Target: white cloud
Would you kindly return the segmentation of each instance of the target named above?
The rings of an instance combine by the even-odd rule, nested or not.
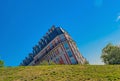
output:
[[[119,15],[116,20],[117,22],[120,21],[120,15]]]

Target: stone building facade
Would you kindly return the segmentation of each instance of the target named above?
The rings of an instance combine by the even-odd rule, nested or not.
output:
[[[39,41],[37,45],[33,47],[33,49],[32,53],[30,53],[28,57],[26,57],[20,65],[25,66],[37,65],[40,64],[45,61],[48,62],[48,65],[50,61],[51,63],[51,61],[57,64],[83,64],[87,61],[86,60],[80,53],[77,47],[75,42],[72,39],[68,33],[60,27],[51,26],[53,27],[47,32],[45,36],[43,36],[43,38]]]

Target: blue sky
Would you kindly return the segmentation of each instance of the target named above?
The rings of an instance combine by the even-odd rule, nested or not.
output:
[[[7,67],[8,66],[17,66],[28,54],[28,53],[32,52],[32,47],[37,44],[37,43],[40,39],[48,30],[52,25],[60,26],[64,29],[68,31],[68,32],[76,42],[79,49],[82,54],[90,63],[91,64],[103,64],[101,61],[100,57],[102,48],[106,46],[106,44],[110,43],[110,42],[114,44],[120,44],[120,0],[0,0],[0,59],[4,60]]]

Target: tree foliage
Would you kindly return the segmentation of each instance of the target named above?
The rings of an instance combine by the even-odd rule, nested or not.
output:
[[[102,53],[101,57],[102,59],[105,64],[120,64],[120,47],[118,46],[112,45],[114,44],[109,43],[106,47],[102,49]]]
[[[4,61],[0,60],[0,67],[4,67]]]
[[[89,65],[89,61],[86,60],[84,64],[87,65]]]
[[[49,61],[49,62],[45,60],[41,63],[39,64],[42,65],[56,65],[53,61]]]

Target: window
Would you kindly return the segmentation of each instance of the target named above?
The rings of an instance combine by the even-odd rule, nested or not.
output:
[[[53,46],[53,45],[51,42],[50,47],[51,50]]]
[[[51,61],[53,59],[51,55]]]
[[[56,57],[56,55],[57,54],[53,53],[53,57]]]
[[[72,58],[70,58],[72,64],[77,64],[77,62],[74,58],[73,56]]]
[[[62,53],[62,49],[59,47],[58,49],[59,53]]]
[[[70,50],[67,52],[69,57],[73,57],[73,55],[71,51]]]
[[[60,35],[60,39],[63,40],[65,39],[64,35]]]
[[[59,54],[59,50],[57,48],[57,56]]]
[[[53,41],[52,43],[53,47],[55,45],[55,41]]]
[[[60,38],[57,38],[58,42],[60,42]]]
[[[58,42],[58,40],[56,38],[55,41],[56,45]]]
[[[64,42],[64,47],[66,50],[69,49],[69,46],[67,42]]]
[[[59,58],[56,58],[56,62],[59,62]]]

